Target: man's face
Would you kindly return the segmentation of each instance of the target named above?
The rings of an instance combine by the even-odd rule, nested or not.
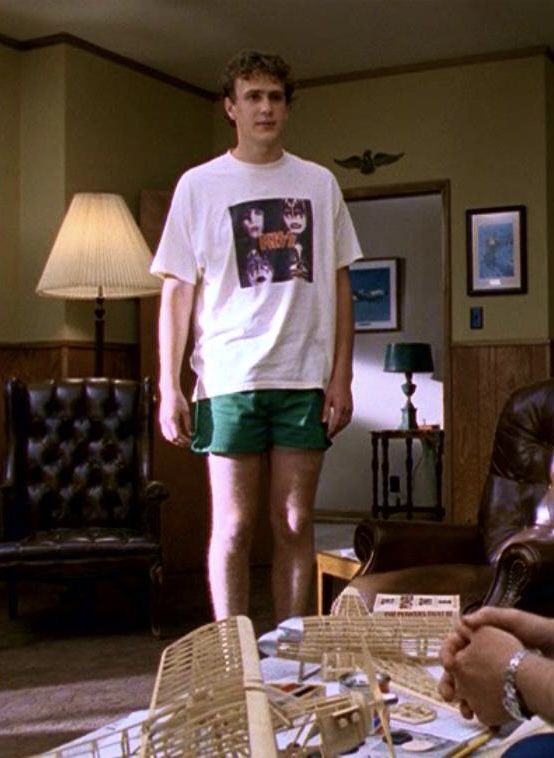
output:
[[[253,146],[263,146],[270,147],[281,143],[284,128],[288,114],[288,106],[285,100],[284,86],[281,82],[262,74],[254,74],[249,79],[237,78],[234,89],[235,95],[234,100],[225,97],[225,107],[227,115],[236,125],[239,144],[249,144]]]

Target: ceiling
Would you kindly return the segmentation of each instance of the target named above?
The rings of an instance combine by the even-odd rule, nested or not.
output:
[[[278,52],[290,62],[298,79],[309,79],[370,69],[543,45],[554,48],[554,0],[0,0],[0,33],[19,41],[60,33],[71,34],[210,91],[217,91],[219,73],[226,60],[240,48],[251,48]]]

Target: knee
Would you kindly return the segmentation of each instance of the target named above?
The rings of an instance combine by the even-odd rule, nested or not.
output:
[[[272,523],[274,538],[279,541],[295,542],[296,541],[301,542],[312,536],[313,520],[311,514],[304,511],[292,510],[274,516]]]

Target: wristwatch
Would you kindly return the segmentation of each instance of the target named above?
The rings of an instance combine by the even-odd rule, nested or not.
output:
[[[530,719],[533,715],[527,708],[521,695],[518,690],[516,683],[516,677],[520,664],[527,655],[532,654],[542,655],[540,651],[523,648],[515,652],[510,659],[504,674],[504,682],[502,703],[504,708],[511,717],[518,721],[522,721]]]

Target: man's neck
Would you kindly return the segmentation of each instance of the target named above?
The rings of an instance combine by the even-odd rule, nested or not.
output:
[[[236,147],[231,150],[232,155],[237,159],[244,162],[255,164],[266,164],[278,161],[283,155],[283,148],[281,144],[266,146],[257,145],[253,146],[239,143]]]

